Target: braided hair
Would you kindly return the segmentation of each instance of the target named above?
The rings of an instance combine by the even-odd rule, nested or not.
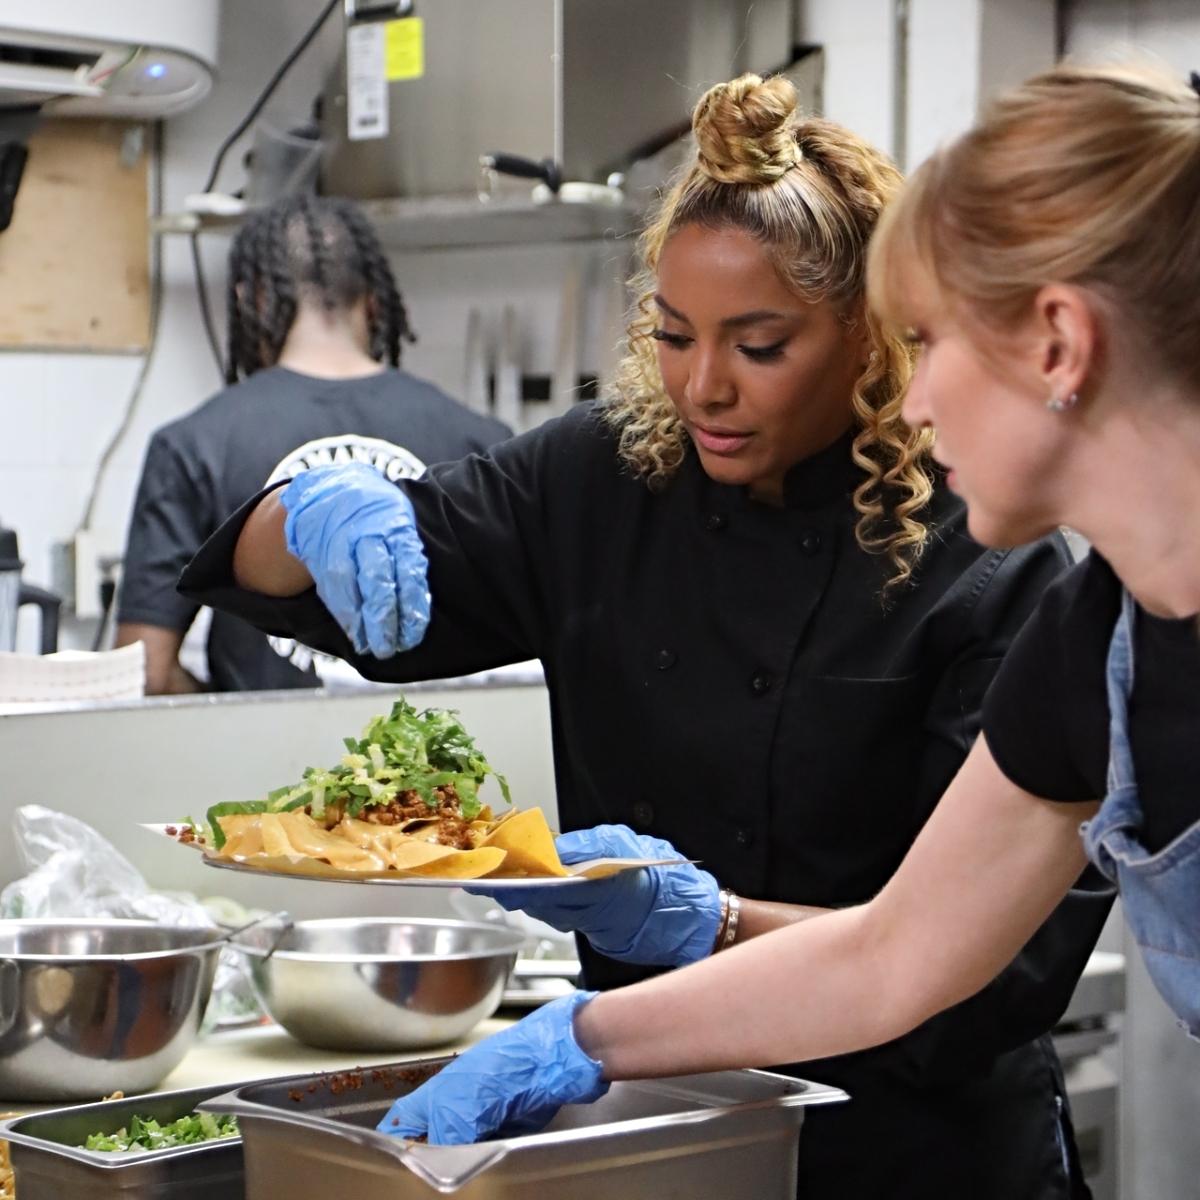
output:
[[[228,350],[225,378],[229,384],[277,362],[301,302],[318,303],[327,311],[347,309],[365,297],[369,300],[369,356],[398,367],[402,340],[414,341],[406,309],[377,236],[360,208],[345,199],[304,194],[289,196],[251,214],[241,226],[230,249],[228,277]]]

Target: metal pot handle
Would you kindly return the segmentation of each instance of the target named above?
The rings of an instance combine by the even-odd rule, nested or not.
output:
[[[55,653],[58,648],[59,623],[62,598],[56,594],[45,589],[22,582],[20,586],[17,603],[19,607],[34,605],[38,608],[40,616],[40,648],[39,653],[44,655]]]
[[[285,909],[273,913],[263,915],[224,933],[218,940],[241,952],[257,956],[263,953],[258,949],[233,940],[239,935],[250,929],[270,921],[278,920],[280,924],[279,930],[267,951],[262,956],[263,962],[268,961],[278,949],[284,938],[294,927],[293,919]]]

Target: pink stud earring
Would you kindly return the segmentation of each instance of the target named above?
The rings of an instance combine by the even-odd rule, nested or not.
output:
[[[1057,395],[1053,395],[1046,401],[1046,406],[1050,411],[1058,413],[1066,411],[1074,407],[1078,401],[1078,392],[1073,392],[1064,398]]]

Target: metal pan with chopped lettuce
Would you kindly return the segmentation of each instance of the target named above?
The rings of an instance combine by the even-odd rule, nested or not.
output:
[[[133,1116],[127,1126],[110,1133],[100,1132],[89,1134],[83,1148],[94,1151],[116,1152],[142,1152],[169,1149],[215,1140],[241,1136],[236,1116],[205,1113],[191,1113],[169,1123],[162,1123],[151,1117]]]
[[[359,738],[345,738],[346,752],[335,767],[308,767],[299,782],[275,789],[262,800],[217,803],[208,810],[204,821],[165,828],[180,841],[194,843],[216,859],[284,873],[344,877],[397,875],[446,879],[569,877],[555,850],[554,838],[540,809],[514,810],[506,780],[493,769],[453,711],[434,709],[419,711],[400,698],[387,715],[372,719]],[[480,789],[492,777],[508,808],[498,817],[480,797]]]

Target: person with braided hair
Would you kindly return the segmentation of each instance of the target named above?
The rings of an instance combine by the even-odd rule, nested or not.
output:
[[[402,343],[412,340],[407,311],[377,237],[360,209],[345,199],[299,194],[250,213],[234,237],[229,255],[227,388],[188,415],[161,428],[151,438],[131,517],[118,612],[117,645],[145,642],[148,693],[205,690],[233,691],[319,686],[319,659],[293,639],[270,639],[238,618],[214,613],[206,636],[208,683],[203,684],[179,662],[180,649],[199,609],[176,593],[179,572],[203,542],[250,491],[324,463],[360,461],[389,479],[419,474],[427,464],[485,450],[511,433],[502,423],[467,409],[433,386],[399,369]]]
[[[185,594],[344,657],[370,677],[400,682],[540,657],[550,689],[563,861],[609,855],[696,860],[562,889],[522,889],[498,897],[577,935],[586,987],[618,998],[623,983],[745,949],[825,911],[865,902],[888,883],[966,755],[979,726],[982,697],[1013,636],[1069,559],[1057,535],[1015,551],[984,549],[967,535],[964,508],[931,458],[932,435],[905,424],[900,411],[914,366],[911,345],[872,317],[864,301],[867,242],[901,182],[894,165],[847,129],[799,114],[789,81],[746,76],[708,91],[694,112],[696,150],[644,228],[625,353],[610,396],[471,459],[394,487],[355,467],[323,469],[249,500],[206,545],[180,580]],[[1061,1072],[1046,1033],[1067,1004],[1110,906],[1109,890],[1080,888],[1064,900],[989,988],[909,1034],[870,1051],[779,1068],[844,1086],[852,1100],[807,1114],[796,1168],[806,1198],[1055,1198],[1083,1194]],[[505,1059],[471,1051],[385,1129],[438,1141],[472,1140],[494,1129],[499,1112],[528,1128],[551,1113],[555,1094],[590,1099],[596,1081],[570,1037],[572,1013],[588,991],[539,1013],[528,1043]],[[432,619],[415,620],[395,582],[426,562]],[[733,991],[740,1019],[754,1026],[759,995]],[[798,976],[775,985],[800,1008],[811,981]]]

